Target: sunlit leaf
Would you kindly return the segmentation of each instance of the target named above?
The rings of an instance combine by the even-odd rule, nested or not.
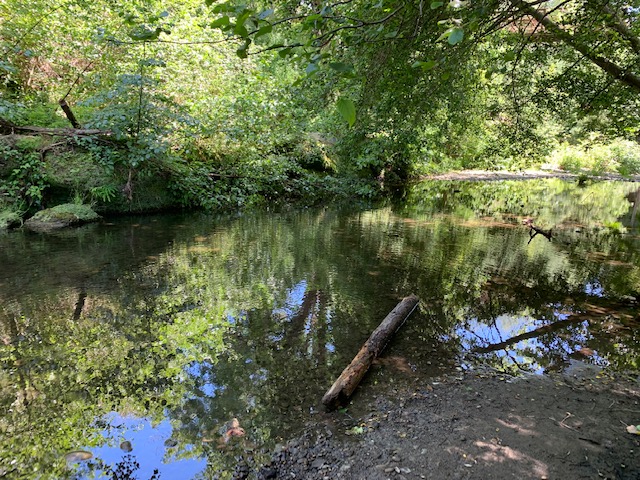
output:
[[[340,97],[336,102],[336,106],[339,112],[346,121],[348,122],[349,126],[354,126],[356,119],[356,110],[355,105],[352,100],[344,97]]]
[[[430,60],[426,61],[417,61],[412,64],[412,68],[421,68],[426,71],[426,70],[430,70],[434,68],[437,64],[437,62],[433,60]]]
[[[230,24],[230,20],[228,16],[225,15],[213,21],[210,25],[211,28],[218,28],[227,26]]]
[[[430,6],[431,9],[434,10],[444,5],[444,2],[442,1],[435,1],[431,3]]]

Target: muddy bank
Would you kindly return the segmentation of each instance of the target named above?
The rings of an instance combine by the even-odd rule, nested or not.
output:
[[[589,479],[593,478],[624,479],[640,479],[640,437],[626,432],[626,424],[640,424],[640,391],[637,380],[597,376],[594,370],[550,377],[530,376],[516,378],[497,374],[462,373],[429,383],[408,385],[384,392],[371,392],[378,387],[369,386],[347,410],[317,414],[317,421],[300,436],[290,441],[274,453],[272,463],[253,471],[241,461],[233,478],[372,479]]]

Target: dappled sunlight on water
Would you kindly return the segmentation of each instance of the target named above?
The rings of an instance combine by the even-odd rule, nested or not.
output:
[[[156,468],[166,477],[174,466],[188,479],[197,474],[229,476],[240,458],[257,457],[310,422],[322,422],[320,398],[370,334],[401,298],[413,293],[421,298],[420,306],[389,344],[387,356],[376,362],[374,379],[361,388],[444,373],[461,364],[471,368],[481,363],[512,373],[561,371],[577,360],[615,370],[638,368],[638,297],[640,290],[640,246],[632,199],[638,185],[602,183],[582,188],[569,182],[548,181],[479,183],[428,182],[409,189],[404,201],[358,211],[336,208],[218,217],[201,213],[118,219],[88,228],[41,235],[19,231],[0,236],[0,404],[8,414],[0,420],[0,475],[47,478],[70,476],[64,454],[88,450],[94,457],[77,468],[78,476],[91,479],[114,468],[135,468],[146,479]],[[552,231],[551,239],[530,235],[530,224]],[[122,441],[131,442],[132,452],[121,449]]]

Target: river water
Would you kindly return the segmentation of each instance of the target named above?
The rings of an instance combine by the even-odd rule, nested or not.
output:
[[[13,231],[0,235],[0,475],[9,478],[227,478],[239,454],[256,456],[318,419],[321,397],[382,319],[403,297],[413,293],[421,297],[420,307],[399,331],[360,389],[365,391],[420,377],[433,378],[456,369],[492,367],[509,373],[564,371],[579,361],[606,370],[637,370],[640,348],[637,336],[640,283],[639,184],[601,182],[583,186],[559,180],[478,183],[426,182],[410,187],[400,198],[375,208],[329,207],[281,212],[255,212],[222,216],[194,213],[108,219],[98,224],[47,234]],[[530,223],[551,234],[551,240],[529,228]]]

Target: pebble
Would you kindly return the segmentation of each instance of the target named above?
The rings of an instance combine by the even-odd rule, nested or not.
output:
[[[267,480],[273,479],[277,478],[277,472],[275,469],[269,468],[263,468],[261,472],[261,476],[260,478]]]

